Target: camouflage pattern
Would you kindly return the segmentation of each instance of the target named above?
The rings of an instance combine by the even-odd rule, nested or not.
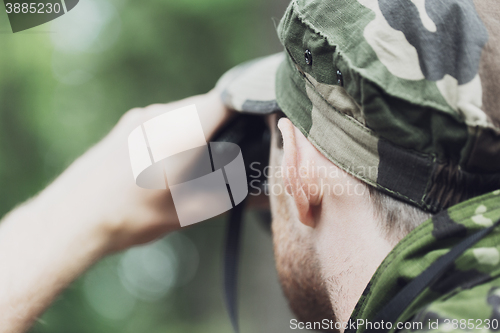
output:
[[[276,55],[234,68],[219,82],[225,103],[238,111],[265,114],[281,109],[318,150],[338,166],[367,183],[400,199],[436,214],[405,237],[391,252],[376,271],[351,316],[351,323],[361,319],[370,321],[407,284],[467,236],[491,225],[500,218],[500,156],[500,7],[498,0],[329,0],[292,0],[278,27],[278,35],[285,49],[284,55]],[[418,296],[399,318],[398,322],[423,322],[422,331],[500,332],[500,229],[496,229],[462,254],[447,273]],[[362,333],[366,327],[361,326],[348,333]]]
[[[427,288],[405,311],[397,321],[402,322],[422,322],[422,331],[436,331],[449,332],[453,331],[492,332],[500,331],[500,230],[497,228],[488,235],[462,254],[455,262],[452,268],[440,279]],[[433,216],[409,234],[395,247],[378,268],[351,315],[351,321],[356,322],[357,319],[373,320],[374,316],[410,281],[419,275],[436,260],[466,237],[495,223],[500,217],[500,189],[491,193],[464,202]],[[362,333],[367,327],[360,326],[350,332]],[[439,325],[429,327],[429,322]],[[460,326],[460,322],[470,326]],[[491,330],[487,327],[488,319]]]
[[[285,49],[284,55],[275,55],[233,69],[219,84],[226,104],[242,112],[270,113],[281,109],[314,146],[336,165],[367,183],[400,199],[436,214],[405,237],[390,253],[375,273],[352,314],[351,321],[359,319],[371,320],[402,288],[465,237],[491,225],[500,218],[500,152],[500,3],[496,0],[292,0],[278,27],[278,35]],[[500,230],[496,229],[457,258],[451,270],[425,290],[399,318],[400,322],[423,322],[422,331],[500,331]],[[264,83],[262,99],[256,89]],[[365,326],[348,332],[363,333]],[[437,322],[439,327],[429,327],[429,322]]]
[[[233,110],[244,112],[259,114],[268,114],[280,110],[276,100],[275,85],[275,80],[277,68],[284,58],[284,54],[280,53],[274,55],[258,59],[245,63],[230,70],[223,75],[219,80],[217,84],[217,88],[222,91],[221,97],[224,103]]]
[[[435,1],[349,0],[335,1],[316,1],[294,0],[290,5],[277,30],[288,56],[278,69],[276,91],[278,104],[294,123],[325,156],[347,171],[370,184],[429,211],[437,212],[454,202],[446,196],[448,192],[472,182],[484,193],[500,187],[500,128],[494,122],[498,108],[487,110],[483,108],[481,78],[479,71],[482,54],[489,37],[488,31],[471,0]],[[376,173],[357,172],[357,170],[377,169]],[[313,55],[309,61],[305,55],[307,49]],[[487,145],[479,145],[487,136],[489,141]]]
[[[450,0],[446,1],[398,0],[292,0],[278,27],[278,35],[284,46],[286,56],[284,62],[261,60],[231,71],[233,75],[247,77],[235,85],[226,80],[224,98],[227,104],[240,111],[264,114],[281,109],[321,152],[338,166],[367,183],[398,198],[434,213],[466,199],[500,188],[500,62],[500,6],[493,0]],[[260,86],[264,99],[255,88]],[[275,89],[268,87],[275,83]]]

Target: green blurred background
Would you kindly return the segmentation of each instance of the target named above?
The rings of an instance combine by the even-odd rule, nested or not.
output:
[[[282,50],[274,29],[289,0],[156,0],[146,1],[108,0],[82,0],[73,10],[57,20],[23,32],[12,34],[5,11],[0,11],[0,216],[42,189],[77,157],[106,134],[125,111],[134,107],[174,100],[208,91],[224,71],[243,61]],[[216,218],[184,231],[170,235],[163,240],[104,259],[67,289],[36,323],[31,332],[91,333],[112,332],[232,332],[224,307],[222,289],[222,248],[225,224],[223,219]],[[240,317],[243,332],[289,332],[290,313],[281,293],[274,268],[270,235],[259,225],[255,213],[247,216],[240,274]]]

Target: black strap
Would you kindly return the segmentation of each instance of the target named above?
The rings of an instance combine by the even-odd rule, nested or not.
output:
[[[229,218],[227,228],[224,267],[224,285],[226,305],[234,331],[237,333],[239,332],[238,318],[237,295],[238,260],[239,258],[240,247],[241,229],[244,209],[246,200],[245,200],[233,208],[229,213]]]
[[[459,256],[467,249],[475,244],[493,230],[500,222],[500,220],[491,226],[481,230],[468,237],[454,247],[448,252],[433,263],[422,273],[414,279],[399,292],[375,317],[371,322],[375,323],[390,322],[394,325],[396,321],[405,310],[406,310],[419,294],[423,292],[425,288],[431,285],[440,278],[452,265]],[[391,330],[385,327],[378,329],[370,329],[363,331],[366,333],[381,333]]]

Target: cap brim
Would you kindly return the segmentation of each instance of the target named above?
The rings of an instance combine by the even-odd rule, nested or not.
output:
[[[231,69],[222,76],[217,83],[217,87],[222,91],[221,97],[225,105],[232,109],[242,112],[264,115],[279,111],[281,111],[277,103],[275,86],[276,78],[276,73],[279,66],[285,59],[283,52],[254,60],[242,64]]]

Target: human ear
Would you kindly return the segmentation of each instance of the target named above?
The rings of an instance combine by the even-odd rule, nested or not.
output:
[[[304,135],[286,118],[281,118],[278,123],[278,127],[281,132],[283,140],[283,157],[282,164],[284,185],[287,193],[292,197],[298,212],[298,219],[305,225],[314,228],[316,224],[313,214],[314,207],[320,205],[322,196],[321,188],[318,184],[315,173],[308,170],[311,166],[314,167],[314,157],[317,152]]]

